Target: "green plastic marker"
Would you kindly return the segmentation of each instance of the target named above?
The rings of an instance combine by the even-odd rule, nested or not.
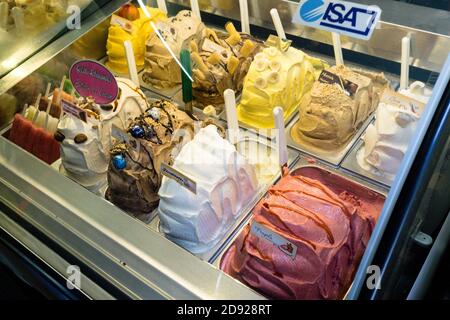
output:
[[[193,112],[192,100],[193,100],[192,82],[190,78],[183,72],[181,72],[182,84],[182,91],[183,101],[185,104],[185,110],[191,118],[195,119]],[[190,77],[192,72],[191,69],[191,64],[190,53],[186,48],[181,51],[180,57],[181,63],[183,67],[187,72]]]

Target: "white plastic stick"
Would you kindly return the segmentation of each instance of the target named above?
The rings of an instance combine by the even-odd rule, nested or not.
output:
[[[228,139],[230,143],[234,145],[238,142],[239,134],[239,129],[236,108],[236,103],[235,94],[234,90],[230,89],[226,89],[224,92],[224,99],[225,103],[226,113],[228,128]]]
[[[6,29],[6,28],[8,24],[8,16],[9,10],[8,3],[6,2],[1,2],[0,5],[0,29]]]
[[[46,91],[45,92],[45,96],[44,96],[47,100],[50,92],[51,87],[51,85],[50,81],[47,85]]]
[[[336,65],[344,65],[342,50],[340,36],[339,34],[332,32],[332,38],[334,51],[336,63]]]
[[[64,75],[61,81],[58,93],[58,97],[57,98],[56,104],[59,105],[61,104],[62,97],[62,93],[64,88],[64,84],[66,79],[66,76]]]
[[[167,8],[165,0],[157,0],[157,5],[160,10],[167,14],[168,10],[167,12]]]
[[[286,35],[278,12],[277,9],[274,8],[270,10],[270,12],[278,37],[283,40],[286,39]]]
[[[44,129],[48,131],[49,131],[48,128],[48,124],[50,115],[49,115],[52,102],[53,101],[49,100],[48,103],[46,110],[45,120]]]
[[[130,41],[124,41],[124,44],[126,56],[128,67],[130,78],[134,84],[140,87],[140,84],[136,65],[133,47]]]
[[[25,117],[26,113],[26,111],[28,108],[28,104],[25,104],[21,113],[21,115]]]
[[[408,37],[404,37],[402,38],[401,55],[401,64],[400,85],[400,90],[404,89],[408,89],[409,83],[409,73],[410,51],[410,38]]]
[[[150,21],[150,24],[153,30],[165,47],[180,67],[184,74],[189,78],[191,82],[193,82],[193,78],[192,77],[183,66],[180,61],[171,48],[164,39],[156,26],[153,21]],[[149,18],[151,18],[149,11],[148,11],[146,6],[143,4],[142,0],[137,0],[139,4],[145,15]]]
[[[32,123],[35,123],[38,117],[39,112],[39,108],[38,108],[40,100],[42,96],[42,95],[40,92],[36,100],[35,104],[34,108],[35,106],[35,113],[32,120]]]
[[[25,25],[23,9],[19,7],[13,7],[11,10],[11,14],[14,20],[15,28],[16,26],[16,31],[20,33],[25,31]]]
[[[250,34],[250,25],[249,20],[248,5],[248,1],[246,0],[239,0],[240,11],[241,23],[241,31],[244,33]]]
[[[288,153],[286,139],[284,121],[284,113],[282,108],[280,107],[276,107],[273,109],[273,113],[275,122],[275,127],[277,131],[277,142],[279,157],[279,163],[281,167],[287,166],[288,160]]]
[[[200,8],[199,7],[198,0],[190,0],[191,6],[191,10],[195,16],[196,16],[201,20]]]

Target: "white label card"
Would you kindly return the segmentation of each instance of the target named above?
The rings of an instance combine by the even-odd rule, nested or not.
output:
[[[111,20],[110,24],[119,26],[124,30],[130,33],[134,32],[133,31],[133,26],[128,20],[117,15],[112,14],[114,15],[111,16]]]
[[[175,181],[193,193],[196,194],[196,182],[186,176],[174,168],[164,163],[161,163],[161,173],[165,176]]]
[[[85,122],[87,122],[87,115],[86,111],[82,109],[76,105],[63,99],[61,100],[61,104],[63,112],[71,115]]]
[[[270,242],[276,246],[280,250],[284,253],[289,256],[293,259],[295,259],[297,252],[297,246],[283,237],[277,233],[271,230],[265,226],[257,222],[253,221],[251,225],[250,232],[256,236],[260,238]]]

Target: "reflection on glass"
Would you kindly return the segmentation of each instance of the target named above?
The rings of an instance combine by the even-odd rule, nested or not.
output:
[[[82,11],[92,0],[0,0],[0,61],[4,61],[0,64],[0,75],[5,74],[17,65],[28,56],[33,53],[34,48],[43,44],[52,38],[65,27],[64,19],[68,17],[73,10],[67,10],[76,5]]]

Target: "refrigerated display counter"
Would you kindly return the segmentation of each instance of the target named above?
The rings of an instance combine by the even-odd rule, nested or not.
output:
[[[264,290],[252,289],[245,280],[238,281],[221,270],[233,247],[241,241],[258,208],[257,203],[271,196],[270,185],[285,182],[280,171],[266,183],[259,186],[255,196],[243,207],[241,215],[210,250],[202,254],[192,253],[165,237],[163,223],[157,215],[149,221],[142,221],[128,214],[103,197],[88,190],[64,174],[60,159],[49,165],[9,140],[14,113],[21,112],[24,104],[32,104],[49,83],[52,88],[59,87],[61,79],[68,74],[73,63],[82,58],[107,63],[106,45],[111,15],[128,1],[93,1],[97,8],[82,16],[80,29],[60,31],[57,37],[49,36],[0,77],[1,130],[0,147],[0,238],[2,245],[2,264],[16,271],[23,281],[38,287],[48,283],[44,294],[61,298],[124,299],[264,299],[272,296]],[[337,296],[347,299],[373,299],[406,298],[415,282],[420,280],[420,270],[442,228],[450,207],[446,191],[449,184],[450,124],[449,118],[450,102],[450,36],[436,27],[432,32],[419,26],[393,19],[397,2],[383,1],[383,8],[390,19],[385,22],[383,14],[370,40],[366,41],[341,36],[344,61],[347,67],[383,73],[390,90],[399,90],[402,37],[410,37],[410,53],[409,82],[421,81],[430,94],[396,174],[390,175],[364,171],[358,164],[357,157],[369,129],[375,126],[376,113],[372,112],[359,126],[344,148],[332,153],[321,152],[297,142],[292,133],[302,115],[296,110],[286,120],[288,170],[319,181],[341,197],[349,192],[359,203],[376,209],[378,218],[358,262],[352,266],[350,284]],[[331,33],[296,24],[291,21],[299,3],[289,1],[248,0],[252,36],[263,41],[275,32],[270,13],[271,8],[277,9],[291,45],[329,65],[335,65]],[[227,21],[233,21],[237,30],[241,27],[238,1],[202,0],[200,6],[202,21],[213,30],[223,30]],[[138,68],[142,91],[148,100],[167,99],[184,108],[181,85],[166,91],[142,82],[144,69]],[[263,144],[273,142],[275,137],[240,121],[240,132],[245,138]],[[418,16],[423,9],[437,17],[450,17],[450,12],[401,3],[402,8]],[[190,1],[166,1],[169,17],[190,7]],[[381,276],[380,289],[366,285],[375,265]],[[226,112],[219,113],[217,121],[227,126]],[[129,76],[112,71],[115,76]]]

